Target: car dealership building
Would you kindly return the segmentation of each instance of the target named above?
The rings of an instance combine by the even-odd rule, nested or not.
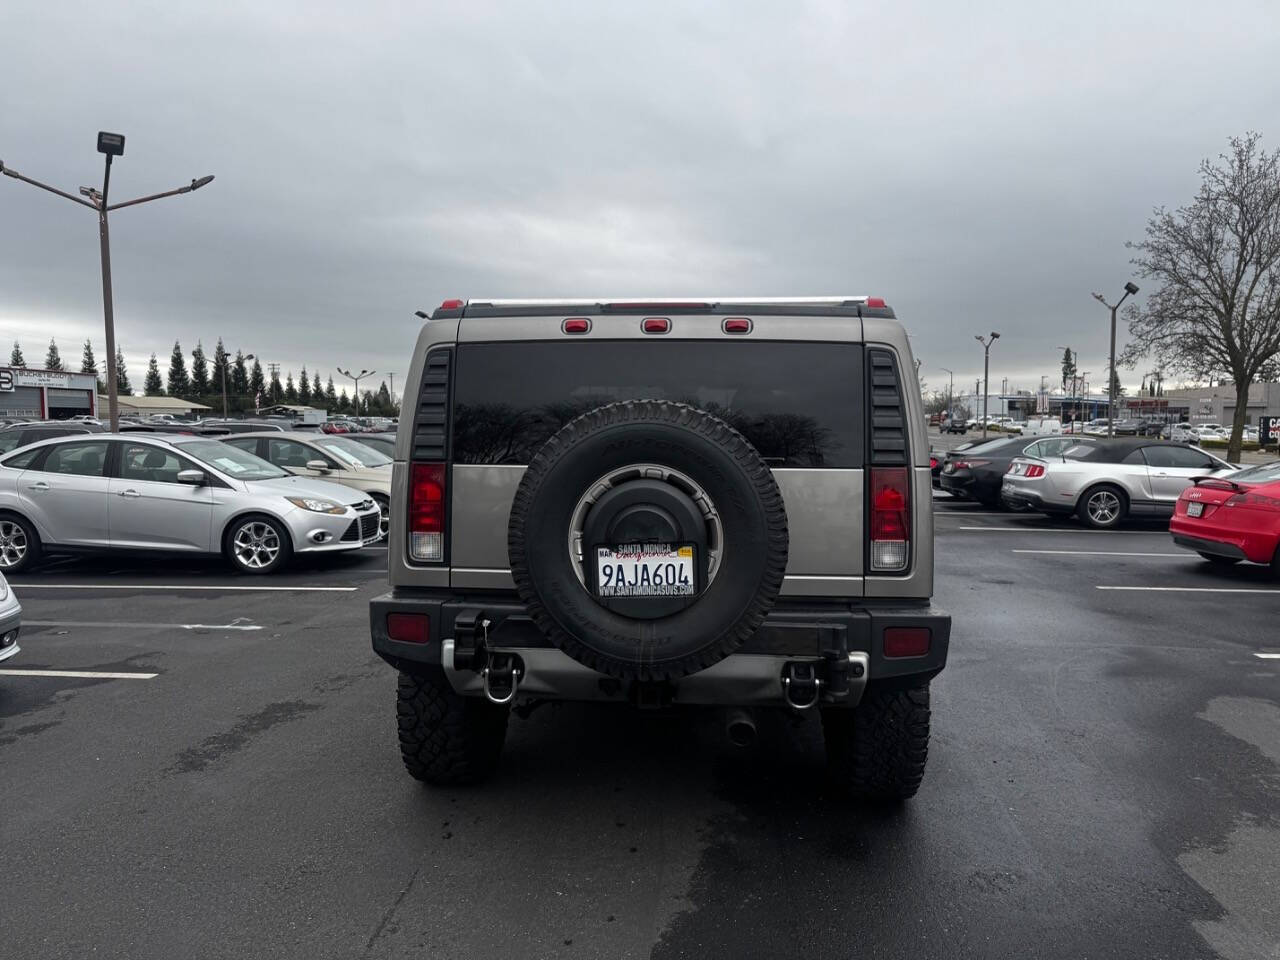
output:
[[[0,367],[0,418],[13,417],[48,419],[66,419],[79,415],[97,416],[96,376],[89,374],[15,367]]]

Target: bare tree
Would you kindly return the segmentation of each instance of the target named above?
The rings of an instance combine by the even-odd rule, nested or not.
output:
[[[1227,372],[1235,384],[1236,400],[1228,458],[1238,460],[1250,386],[1256,382],[1280,349],[1280,153],[1261,150],[1257,133],[1230,139],[1230,151],[1200,164],[1201,186],[1193,202],[1172,212],[1159,207],[1148,223],[1144,241],[1127,245],[1139,253],[1132,261],[1156,288],[1143,304],[1126,311],[1133,342],[1127,351],[1131,360],[1151,352],[1164,365],[1200,378],[1215,370]]]

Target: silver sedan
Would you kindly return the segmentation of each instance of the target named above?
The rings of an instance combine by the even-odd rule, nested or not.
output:
[[[45,553],[139,550],[175,554],[223,554],[238,571],[257,574],[279,571],[294,554],[354,550],[381,539],[378,507],[370,497],[338,484],[294,476],[249,453],[214,439],[187,436],[94,434],[66,437],[20,448],[0,459],[0,572],[13,573],[30,567]]]
[[[1197,477],[1230,473],[1238,468],[1205,452],[1188,446],[1155,440],[1137,438],[1094,441],[1065,450],[1060,457],[1022,457],[1014,459],[1003,479],[1001,494],[1003,502],[1011,507],[1030,508],[1049,514],[1076,514],[1086,525],[1101,529],[1114,527],[1131,514],[1159,517],[1171,517],[1180,494]]]

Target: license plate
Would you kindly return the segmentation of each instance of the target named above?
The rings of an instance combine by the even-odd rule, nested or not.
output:
[[[1201,502],[1193,502],[1188,504],[1187,513],[1189,517],[1202,517],[1205,505]]]
[[[691,596],[695,593],[694,548],[686,545],[652,544],[627,544],[613,548],[597,547],[597,592],[600,597],[668,597]]]
[[[943,473],[948,474],[953,474],[955,471],[955,467],[953,463],[946,463],[943,468]]]

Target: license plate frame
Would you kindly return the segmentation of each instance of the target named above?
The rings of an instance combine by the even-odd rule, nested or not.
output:
[[[655,544],[626,544],[595,547],[595,595],[602,600],[636,599],[643,600],[687,599],[697,594],[697,552],[693,544]]]
[[[1203,502],[1195,501],[1189,503],[1187,509],[1187,515],[1192,518],[1199,518],[1203,516],[1205,506]]]

